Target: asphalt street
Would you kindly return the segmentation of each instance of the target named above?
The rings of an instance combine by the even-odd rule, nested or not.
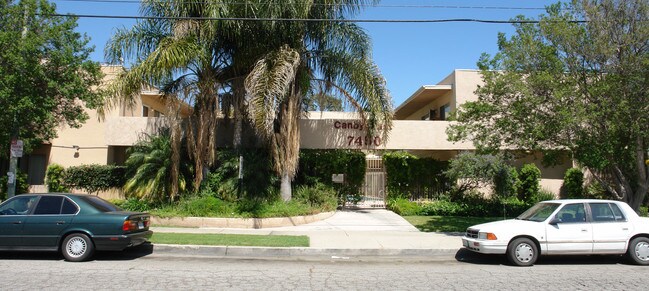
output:
[[[93,261],[81,263],[70,263],[53,253],[0,253],[0,281],[4,290],[216,290],[482,290],[486,289],[507,290],[645,290],[649,283],[648,268],[626,264],[624,260],[615,256],[559,257],[542,258],[536,266],[525,268],[508,266],[504,257],[479,255],[461,250],[454,256],[444,261],[431,262],[371,261],[337,258],[319,261],[238,259],[199,257],[184,257],[150,254],[140,251],[98,253]]]

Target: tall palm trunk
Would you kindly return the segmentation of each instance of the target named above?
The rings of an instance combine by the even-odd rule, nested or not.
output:
[[[289,201],[292,197],[292,192],[291,183],[295,175],[298,166],[300,137],[299,124],[301,97],[299,90],[293,85],[293,91],[281,106],[281,109],[278,115],[278,122],[273,135],[272,148],[276,171],[281,176],[281,196],[284,201]]]
[[[238,78],[233,81],[233,100],[232,104],[234,111],[234,123],[233,146],[234,149],[239,149],[242,144],[242,139],[243,125],[245,114],[245,106],[244,102],[245,98],[245,92],[244,79]]]

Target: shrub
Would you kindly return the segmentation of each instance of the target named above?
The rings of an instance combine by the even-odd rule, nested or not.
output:
[[[191,186],[190,180],[193,175],[191,166],[189,159],[186,155],[187,151],[180,150],[186,156],[180,156],[176,166],[173,161],[171,135],[169,128],[163,128],[156,134],[144,134],[138,142],[132,147],[128,151],[129,156],[125,163],[127,171],[128,182],[122,184],[127,197],[135,197],[145,199],[149,201],[173,201],[182,193],[189,190]],[[173,177],[174,166],[178,168],[177,176]]]
[[[607,192],[604,188],[600,183],[596,181],[593,181],[589,183],[584,187],[584,194],[585,198],[602,199],[606,199],[610,197]]]
[[[516,168],[507,165],[503,165],[497,172],[493,180],[493,188],[494,194],[498,197],[505,197],[516,196],[520,185],[520,182]]]
[[[152,204],[151,204],[145,200],[140,199],[136,198],[128,198],[130,199],[122,200],[117,200],[111,201],[112,203],[121,208],[127,211],[147,212],[153,209]]]
[[[206,178],[201,190],[204,193],[211,193],[220,199],[231,202],[240,199],[266,200],[270,201],[276,199],[276,192],[272,190],[278,184],[278,179],[276,175],[272,174],[272,165],[270,157],[267,150],[263,149],[242,149],[241,151],[229,150],[219,150],[217,153],[217,164],[213,170]],[[243,179],[241,185],[239,185],[239,157],[243,155]]]
[[[335,209],[337,205],[337,194],[335,190],[331,187],[325,185],[321,183],[318,183],[313,186],[308,186],[304,185],[298,186],[293,194],[293,199],[300,201],[304,203],[313,207],[323,207],[325,211],[329,211]]]
[[[544,189],[540,189],[538,193],[534,202],[534,203],[542,201],[551,200],[557,199],[556,195],[553,193]]]
[[[27,182],[28,178],[26,173],[24,173],[17,168],[16,179],[15,190],[15,194],[21,194],[29,192],[29,186],[30,186]],[[8,178],[6,175],[0,175],[0,200],[3,200],[7,198]]]
[[[638,211],[640,216],[645,217],[649,216],[649,208],[646,206],[640,206]]]
[[[579,169],[575,168],[571,168],[566,171],[564,178],[563,187],[567,198],[580,198],[584,197],[584,176],[583,172]]]
[[[90,193],[95,193],[99,191],[105,191],[114,188],[119,188],[123,187],[125,180],[125,167],[112,165],[99,165],[94,164],[90,165],[85,165],[70,167],[65,171],[64,180],[65,186],[83,189]]]
[[[538,193],[539,193],[541,172],[535,164],[526,164],[521,168],[519,176],[521,184],[518,193],[518,198],[523,201],[528,203],[536,201]]]
[[[65,169],[61,165],[55,164],[50,164],[46,171],[46,182],[48,189],[48,191],[53,192],[68,192],[69,190],[65,185]]]
[[[407,199],[403,198],[394,198],[389,200],[386,206],[388,209],[400,215],[405,216],[422,215],[422,207],[415,202],[412,202]]]
[[[442,200],[431,202],[423,204],[421,212],[423,215],[434,216],[469,216],[468,213],[469,211],[461,203]]]

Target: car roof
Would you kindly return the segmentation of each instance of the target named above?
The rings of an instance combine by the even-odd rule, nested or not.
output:
[[[603,199],[556,199],[554,200],[549,200],[543,201],[541,202],[554,203],[621,203],[622,201],[609,200]]]
[[[30,195],[42,196],[49,195],[58,195],[71,197],[72,196],[81,197],[90,196],[92,195],[87,194],[75,193],[71,193],[55,192],[51,192],[49,193],[26,193],[17,195],[15,196]]]

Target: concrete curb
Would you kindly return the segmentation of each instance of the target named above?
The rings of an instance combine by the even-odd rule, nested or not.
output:
[[[200,257],[246,259],[289,260],[361,260],[366,261],[370,260],[409,261],[445,261],[454,260],[458,249],[329,249],[294,247],[257,247],[223,246],[180,245],[158,244],[154,244],[151,253],[156,256],[185,257]]]
[[[326,212],[313,215],[288,217],[266,218],[221,218],[199,217],[175,217],[169,218],[151,217],[151,224],[157,226],[195,227],[224,228],[246,228],[255,229],[294,226],[301,225],[323,220],[335,215],[335,212]]]

